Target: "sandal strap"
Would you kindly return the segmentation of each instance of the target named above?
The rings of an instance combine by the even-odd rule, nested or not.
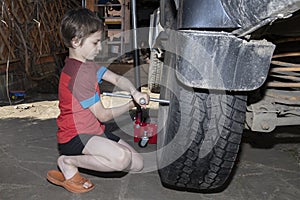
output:
[[[67,181],[71,182],[75,184],[80,184],[85,188],[87,189],[88,188],[92,187],[93,185],[90,181],[89,179],[83,177],[77,172],[72,178]]]

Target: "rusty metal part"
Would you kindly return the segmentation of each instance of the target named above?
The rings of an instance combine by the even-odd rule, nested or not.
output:
[[[278,90],[274,89],[271,89],[266,92],[266,96],[274,98],[277,101],[281,103],[288,104],[299,104],[300,100],[300,91],[292,91],[294,92]]]
[[[299,61],[300,55],[300,51],[292,51],[277,54],[272,56],[271,67],[269,73],[268,81],[266,84],[267,88],[263,95],[263,99],[248,106],[246,116],[246,123],[249,128],[254,131],[265,132],[272,132],[277,126],[299,125],[300,109],[300,65]],[[300,37],[296,38],[285,38],[279,41],[274,41],[275,44],[284,43],[293,43],[300,40]]]
[[[273,65],[270,70],[270,74],[269,74],[271,78],[269,82],[267,84],[268,87],[279,88],[300,88],[300,65],[299,63],[295,63],[290,61],[291,59],[287,60],[285,59],[284,61],[278,60],[272,60],[271,63]],[[296,58],[300,56],[300,52],[285,52],[287,53],[283,53],[277,54],[272,56],[272,59],[276,59],[289,58],[291,57]],[[298,40],[300,41],[300,37],[298,38],[289,38],[292,40],[286,39],[280,42],[288,42]]]

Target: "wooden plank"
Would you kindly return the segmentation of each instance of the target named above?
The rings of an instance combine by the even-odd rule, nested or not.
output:
[[[11,47],[11,45],[7,39],[6,35],[3,31],[3,29],[0,29],[0,34],[2,38],[2,39],[4,42],[7,48],[6,51],[8,52],[9,56],[13,57],[11,58],[14,59],[16,57],[13,51],[14,48]]]
[[[86,8],[87,8],[91,10],[91,11],[95,11],[95,0],[86,0],[86,6],[85,4]]]

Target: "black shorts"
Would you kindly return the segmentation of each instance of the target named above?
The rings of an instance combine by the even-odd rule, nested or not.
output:
[[[91,138],[98,135],[86,134],[80,134],[70,140],[69,142],[62,144],[58,144],[58,148],[60,155],[70,155],[68,156],[82,155],[82,152],[85,146],[90,139]],[[120,138],[117,136],[109,132],[101,135],[100,137],[103,136],[107,138],[116,142],[119,142]]]

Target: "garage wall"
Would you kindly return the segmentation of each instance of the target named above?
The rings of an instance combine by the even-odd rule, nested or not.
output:
[[[66,51],[59,33],[59,26],[62,17],[67,10],[78,7],[81,7],[81,0],[66,0],[62,1],[58,0],[27,0],[23,1],[17,0],[2,0],[1,3],[0,14],[1,18],[0,27],[0,85],[0,91],[5,91],[5,85],[3,82],[3,76],[5,77],[7,65],[9,68],[9,72],[10,76],[15,77],[23,74],[28,80],[37,82],[50,77],[57,73],[58,69],[62,63],[62,60],[66,53]],[[10,85],[21,84],[22,81],[16,81],[11,78],[9,84]],[[0,99],[4,97],[0,92]],[[20,89],[24,88],[24,86],[20,85]]]

